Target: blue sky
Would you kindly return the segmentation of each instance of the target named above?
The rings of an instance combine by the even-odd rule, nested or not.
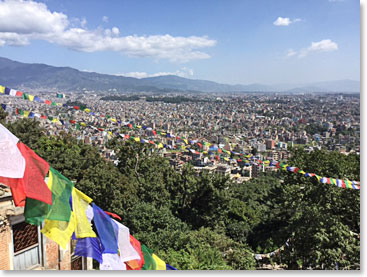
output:
[[[140,77],[174,74],[189,78],[210,80],[223,83],[234,84],[260,83],[264,84],[299,83],[344,79],[360,80],[360,0],[229,0],[225,1],[193,0],[178,1],[158,0],[153,1],[125,0],[94,1],[90,0],[66,1],[47,0],[35,2],[31,1],[8,1],[0,0],[0,56],[24,62],[44,63],[56,66],[68,66],[83,70],[111,74]]]

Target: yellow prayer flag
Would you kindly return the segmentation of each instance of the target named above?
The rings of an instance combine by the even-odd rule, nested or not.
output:
[[[92,111],[88,108],[84,109],[85,112],[90,113]]]
[[[139,137],[135,137],[134,139],[136,142],[140,142],[140,138]]]
[[[31,111],[24,111],[24,112],[23,116],[27,118],[29,116],[30,112]]]
[[[5,93],[5,87],[0,85],[0,93]]]
[[[72,210],[69,222],[63,221],[51,220],[45,219],[45,224],[42,230],[41,231],[45,236],[54,241],[58,244],[65,250],[69,242],[76,227],[76,220],[74,212]]]
[[[269,164],[270,162],[271,161],[267,160],[263,162],[266,164]]]
[[[113,136],[113,133],[111,131],[107,131],[110,136]]]
[[[28,97],[29,101],[33,102],[34,100],[34,95],[28,95]]]
[[[306,172],[302,171],[304,170],[299,170],[301,171],[298,171],[298,173],[305,175]]]
[[[56,103],[57,106],[62,106],[64,104],[60,103]]]
[[[224,156],[224,160],[229,161],[229,158],[225,157]]]
[[[159,143],[158,146],[158,148],[163,148],[164,147],[162,143]]]
[[[135,126],[140,129],[143,127],[139,125]]]
[[[187,144],[189,144],[187,139],[182,140]]]
[[[153,253],[152,257],[154,260],[156,264],[156,269],[154,270],[166,270],[166,263]]]
[[[87,125],[86,123],[82,122],[79,124],[84,127],[88,126]]]
[[[208,154],[208,152],[207,151],[203,151],[204,154]]]
[[[161,132],[161,135],[165,136],[167,134],[165,132]]]
[[[319,181],[320,181],[322,177],[318,175],[315,175],[315,176],[318,180]]]
[[[54,123],[56,123],[60,121],[56,118],[55,118],[51,121]]]
[[[88,220],[86,216],[86,211],[89,205],[92,201],[92,199],[74,187],[73,186],[72,194],[73,212],[75,213],[76,223],[75,235],[76,237],[77,238],[96,237],[95,233],[92,229],[91,225]]]
[[[116,123],[118,121],[114,118],[110,118],[110,120]]]

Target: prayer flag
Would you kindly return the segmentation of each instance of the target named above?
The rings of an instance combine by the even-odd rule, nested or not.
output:
[[[133,247],[130,242],[130,235],[129,228],[120,223],[115,220],[112,219],[113,224],[114,223],[118,230],[118,245],[120,256],[120,258],[122,262],[126,262],[132,260],[138,260],[140,259],[140,255],[138,253]]]
[[[124,262],[127,264],[127,269],[130,270],[141,270],[143,266],[145,263],[144,256],[141,249],[141,243],[135,238],[130,234],[129,236],[130,240],[130,242],[132,246],[138,254],[140,258],[138,259],[128,261]]]
[[[116,237],[112,221],[111,219],[103,210],[93,203],[94,221],[94,223],[98,233],[98,237],[100,238],[103,250],[102,253],[106,253],[117,254],[118,252],[117,237]]]
[[[0,123],[0,177],[11,178],[24,178],[25,167],[26,165],[25,160],[21,153],[21,152],[17,146],[19,139],[15,136],[6,128]]]
[[[5,87],[1,85],[0,86],[0,93],[4,94],[5,92]]]
[[[166,270],[178,270],[172,266],[168,264],[166,264]]]
[[[76,247],[74,253],[76,256],[89,257],[93,258],[101,264],[103,262],[102,257],[102,248],[100,240],[98,237],[87,237],[85,238],[77,239],[77,242]]]
[[[47,187],[44,181],[46,175],[49,169],[48,163],[37,155],[36,153],[20,141],[17,146],[25,160],[25,169],[23,178],[8,178],[0,177],[0,182],[10,187],[12,191],[14,201],[16,206],[25,206],[26,197],[32,198],[37,200],[42,201],[48,204],[52,204],[52,196],[51,192]]]
[[[86,215],[86,211],[89,205],[92,201],[92,199],[74,187],[72,191],[72,202],[73,212],[75,213],[76,221],[76,225],[75,234],[76,238],[95,237],[96,237],[96,235],[91,226],[88,220]]]
[[[69,222],[63,221],[54,220],[50,220],[46,219],[45,224],[42,230],[41,231],[45,236],[59,244],[63,249],[66,249],[68,243],[69,243],[76,226],[76,221],[74,212],[71,212],[70,218]]]
[[[13,89],[10,89],[9,95],[15,97],[17,93],[17,91]]]
[[[155,270],[156,268],[156,263],[152,256],[153,252],[152,250],[147,247],[143,244],[141,244],[141,249],[144,256],[144,259],[145,263],[143,267],[142,266],[142,270]]]
[[[57,221],[69,221],[71,210],[70,206],[69,201],[74,185],[69,179],[64,176],[59,172],[51,167],[50,168],[49,175],[49,179],[47,185],[52,192],[52,205],[46,216],[46,219]]]
[[[121,260],[118,254],[106,253],[102,253],[102,258],[103,262],[100,265],[99,269],[102,270],[126,270],[126,266]]]
[[[160,259],[157,255],[153,254],[152,257],[154,260],[156,264],[156,270],[166,270],[166,265],[164,261]]]

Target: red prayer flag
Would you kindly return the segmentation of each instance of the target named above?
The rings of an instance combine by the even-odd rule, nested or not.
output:
[[[155,136],[157,134],[156,131],[152,130],[153,135]]]
[[[201,143],[197,143],[197,145],[201,148],[202,148],[202,144]]]
[[[23,92],[19,91],[17,91],[16,94],[16,96],[21,97],[23,96]]]
[[[100,128],[96,128],[100,131],[104,131],[104,129]]]
[[[136,250],[140,257],[140,260],[132,260],[125,262],[126,266],[127,266],[127,270],[141,270],[141,269],[145,263],[144,257],[141,249],[141,245],[140,242],[131,235],[130,236],[130,242],[134,249]]]
[[[42,120],[43,119],[47,119],[47,116],[45,115],[41,115]]]
[[[222,153],[222,151],[219,147],[218,149],[218,153]]]
[[[69,122],[73,124],[77,123],[76,122],[75,120],[70,120]]]
[[[18,116],[19,112],[19,111],[17,107],[16,109],[16,113]]]
[[[79,110],[81,108],[78,106],[74,106],[72,107],[76,110]]]
[[[45,104],[50,105],[51,105],[52,102],[49,100],[45,100]]]
[[[23,178],[8,178],[0,177],[0,182],[10,187],[12,192],[14,202],[16,206],[25,206],[26,197],[38,200],[46,203],[52,206],[52,195],[50,190],[44,180],[49,170],[49,164],[33,151],[20,141],[17,145],[23,157],[25,158],[26,164],[25,170]]]
[[[219,156],[215,156],[215,157],[217,160],[218,162],[220,160]]]
[[[133,127],[132,124],[128,124],[128,127],[131,128]]]
[[[127,139],[131,138],[130,137],[129,133],[128,135],[127,133],[124,138]]]

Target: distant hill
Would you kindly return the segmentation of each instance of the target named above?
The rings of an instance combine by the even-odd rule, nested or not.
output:
[[[0,84],[19,89],[33,89],[49,91],[62,91],[66,92],[75,91],[82,91],[86,90],[100,92],[112,91],[123,92],[167,92],[171,91],[182,92],[285,92],[293,92],[297,93],[302,92],[331,92],[360,93],[360,82],[351,80],[341,80],[295,85],[284,84],[280,85],[265,85],[261,84],[235,85],[222,84],[211,81],[190,79],[171,75],[138,79],[136,78],[119,76],[80,71],[69,67],[57,67],[44,64],[31,64],[23,63],[0,57]]]

